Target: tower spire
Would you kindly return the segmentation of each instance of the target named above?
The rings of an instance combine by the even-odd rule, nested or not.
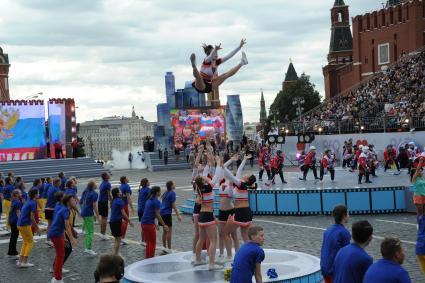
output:
[[[265,106],[265,102],[264,98],[263,89],[261,89],[261,93],[260,108],[260,123],[263,127],[265,125],[267,118],[267,114]]]

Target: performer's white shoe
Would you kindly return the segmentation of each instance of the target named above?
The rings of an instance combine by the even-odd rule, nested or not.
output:
[[[243,66],[243,65],[247,65],[248,64],[248,60],[246,55],[245,52],[242,51],[242,56],[240,64]]]

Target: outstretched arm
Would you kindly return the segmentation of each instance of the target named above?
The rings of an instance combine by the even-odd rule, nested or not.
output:
[[[233,183],[238,186],[240,186],[241,182],[239,179],[240,178],[235,177],[227,168],[224,168],[224,173],[226,178]]]
[[[244,45],[246,44],[246,40],[244,39],[242,39],[239,46],[235,49],[221,58],[221,63],[223,63],[227,61],[231,58],[238,52],[240,51],[243,46]]]
[[[241,178],[243,171],[244,167],[246,163],[247,158],[245,157],[242,161],[237,171],[236,177],[239,178]]]
[[[213,50],[211,52],[205,59],[204,61],[208,63],[211,63],[213,59],[217,56],[217,52],[220,48],[221,50],[221,43],[219,46],[215,46]]]

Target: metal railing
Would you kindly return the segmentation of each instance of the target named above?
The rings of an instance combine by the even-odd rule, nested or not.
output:
[[[385,115],[378,117],[362,117],[358,118],[341,120],[335,119],[310,121],[306,122],[298,121],[286,123],[280,126],[290,131],[286,135],[296,135],[303,132],[310,132],[327,135],[332,134],[359,133],[372,133],[387,132],[404,131],[417,130],[415,131],[425,130],[425,115],[415,116],[403,118]]]

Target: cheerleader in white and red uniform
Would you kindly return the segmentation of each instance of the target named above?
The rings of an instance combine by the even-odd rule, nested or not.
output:
[[[412,181],[414,175],[416,170],[421,162],[422,160],[422,164],[424,164],[422,167],[425,167],[425,156],[425,151],[416,155],[412,165],[412,168],[410,173],[411,181]]]
[[[207,56],[204,60],[199,71],[198,70],[196,64],[196,57],[194,53],[191,54],[190,58],[195,79],[195,80],[192,84],[195,89],[199,92],[204,93],[209,93],[220,86],[226,79],[232,76],[238,72],[241,67],[248,64],[247,58],[244,52],[242,52],[242,58],[240,63],[227,72],[220,75],[218,75],[217,70],[218,66],[231,58],[246,44],[246,40],[242,39],[238,47],[234,50],[222,58],[218,58],[217,52],[221,49],[221,44],[214,47],[211,45],[204,45],[203,47],[204,51]]]
[[[321,161],[320,174],[320,180],[323,181],[323,176],[329,171],[331,178],[332,181],[334,181],[335,175],[334,162],[335,164],[335,156],[332,150],[328,149],[326,151],[325,149],[324,155]]]
[[[358,184],[362,184],[362,179],[364,175],[366,179],[366,181],[365,183],[373,183],[369,180],[370,168],[370,162],[368,153],[369,149],[368,146],[363,146],[362,151],[362,152],[359,157],[358,164],[359,162],[359,168],[358,166],[359,171],[358,180]]]
[[[279,175],[282,183],[285,184],[287,183],[284,178],[283,175],[283,168],[285,157],[284,153],[280,150],[277,150],[276,155],[271,161],[272,173],[271,180],[273,185],[274,183],[275,185],[275,177],[278,173]],[[265,185],[269,185],[271,184],[267,184]]]

